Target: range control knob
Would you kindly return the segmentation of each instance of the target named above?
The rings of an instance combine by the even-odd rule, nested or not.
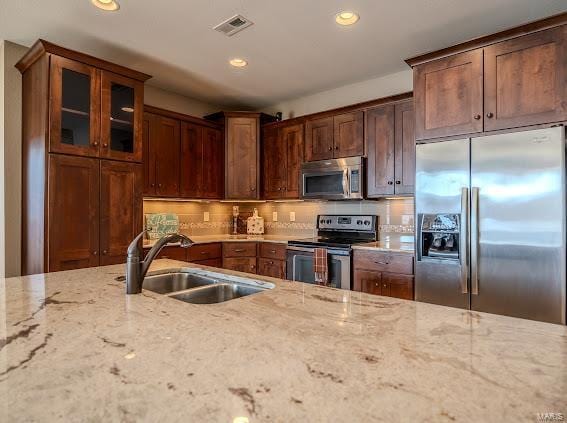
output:
[[[327,224],[331,224],[331,220],[329,218],[326,222]]]
[[[361,220],[357,220],[357,225],[362,225],[363,223],[363,221]]]
[[[322,218],[320,221],[320,224],[324,224],[325,222],[324,218],[323,220]]]

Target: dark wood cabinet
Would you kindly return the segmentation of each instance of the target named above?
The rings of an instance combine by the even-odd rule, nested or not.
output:
[[[181,153],[181,197],[190,198],[223,199],[224,183],[224,149],[221,130],[210,128],[195,124],[183,123],[182,128]]]
[[[223,263],[222,267],[225,269],[231,270],[248,273],[257,274],[257,261],[256,257],[223,257]]]
[[[153,136],[150,134],[150,155],[155,155],[155,183],[156,195],[162,197],[179,197],[180,165],[180,122],[174,119],[158,115],[154,115],[154,127]]]
[[[560,122],[567,119],[567,36],[567,13],[555,16],[510,29],[438,51],[406,60],[414,69],[414,91],[416,112],[415,131],[418,140],[471,134]]]
[[[354,279],[353,286],[354,290],[376,295],[389,296],[404,299],[413,300],[414,296],[414,279],[413,256],[406,254],[398,254],[380,251],[362,250],[355,250],[353,256]]]
[[[141,161],[143,134],[142,113],[143,83],[151,76],[40,40],[33,45],[16,66],[22,72],[22,269],[23,275],[87,267],[124,261],[127,244],[142,227],[141,166],[134,163]]]
[[[416,67],[414,71],[414,93],[416,109],[416,140],[482,132],[483,128],[483,55],[482,50],[474,50],[469,52],[462,53]]]
[[[364,121],[364,111],[354,111],[356,112],[346,113],[321,118],[307,119],[305,126],[305,157],[306,161],[313,161],[354,156],[362,156],[364,153],[364,139],[363,135]]]
[[[200,244],[194,245],[189,248],[187,257],[190,262],[196,262],[215,259],[222,259],[222,243],[210,243],[208,244]]]
[[[253,242],[225,242],[222,247],[223,261],[222,267],[226,269],[249,273],[257,273],[257,243]]]
[[[395,191],[394,179],[395,177],[395,109],[394,105],[385,105],[367,111],[366,124],[367,150],[368,159],[367,162],[367,195],[371,197],[390,195],[394,195]]]
[[[358,112],[347,113],[338,115],[333,117],[334,133],[334,158],[338,158],[356,156],[362,156],[364,153],[364,140],[363,136],[364,120],[364,115],[363,111],[356,111]]]
[[[100,175],[99,160],[95,159],[54,154],[49,156],[49,172],[48,239],[49,244],[48,257],[48,267],[44,270],[49,272],[99,266],[99,230],[100,226],[99,211]]]
[[[303,161],[304,145],[304,129],[303,124],[292,124],[292,125],[264,128],[263,135],[263,156],[264,178],[264,198],[269,199],[292,199],[299,198],[299,186],[300,168]]]
[[[488,131],[562,121],[567,119],[567,25],[494,44],[484,48],[484,129]]]
[[[262,258],[258,258],[258,274],[265,276],[281,279],[285,279],[286,269],[286,263],[285,261]]]
[[[142,212],[142,165],[138,164],[104,160],[100,164],[100,265],[108,265],[126,262],[126,252],[131,241],[141,232],[143,227]]]
[[[305,157],[306,161],[326,160],[334,157],[334,131],[333,116],[329,117],[312,119],[307,120],[305,124]]]
[[[259,160],[259,122],[257,116],[245,117],[229,116],[226,120],[226,127],[225,131],[226,135],[226,199],[252,199],[259,198],[260,193],[259,190],[260,183],[259,176],[259,169],[260,165]]]
[[[381,106],[368,110],[366,114],[366,137],[368,161],[367,166],[367,194],[369,198],[373,198],[392,195],[408,195],[414,193],[415,163],[415,141],[414,124],[413,101],[409,100],[398,103]]]

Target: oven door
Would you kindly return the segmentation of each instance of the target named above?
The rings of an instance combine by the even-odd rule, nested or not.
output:
[[[287,254],[287,276],[289,280],[315,284],[313,267],[314,263],[314,249],[310,248],[296,247],[288,247]],[[328,259],[329,265],[329,279],[331,287],[349,290],[352,289],[351,284],[351,257],[350,252],[342,251],[339,253],[329,249],[329,255]]]

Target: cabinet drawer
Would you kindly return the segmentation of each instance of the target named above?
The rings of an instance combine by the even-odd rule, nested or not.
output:
[[[223,257],[256,257],[257,253],[257,243],[253,242],[229,242],[227,243],[223,243]]]
[[[384,295],[398,298],[412,300],[414,299],[414,277],[412,276],[403,275],[386,273],[382,273],[381,284],[382,282],[382,295]]]
[[[249,273],[257,273],[257,269],[256,258],[246,257],[242,257],[238,258],[234,257],[224,258],[222,267],[225,269]]]
[[[285,279],[286,275],[286,262],[283,260],[275,260],[263,258],[258,258],[258,274],[262,275],[281,279]]]
[[[355,250],[354,255],[354,268],[369,270],[402,274],[409,275],[413,275],[414,271],[413,266],[413,256],[408,254],[398,254],[382,252],[364,251]]]
[[[222,257],[222,243],[213,243],[211,244],[206,244],[194,245],[188,249],[188,261],[193,262],[206,260],[220,258]]]
[[[287,244],[267,243],[261,243],[259,247],[259,256],[263,258],[268,258],[278,260],[285,260],[286,256]]]
[[[177,246],[165,246],[160,252],[157,256],[156,259],[167,259],[183,261],[187,261],[187,249]],[[149,249],[144,249],[144,256],[149,252]]]
[[[192,262],[195,264],[212,267],[221,268],[222,268],[222,259],[220,258],[214,258],[216,259],[201,260]]]

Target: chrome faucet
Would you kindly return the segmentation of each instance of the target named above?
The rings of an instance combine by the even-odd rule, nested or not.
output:
[[[159,239],[150,250],[144,260],[140,260],[143,254],[140,250],[139,244],[146,231],[142,231],[130,244],[127,251],[126,278],[126,294],[139,294],[142,290],[143,281],[152,262],[164,246],[169,243],[176,242],[180,242],[182,248],[187,248],[194,244],[192,240],[186,236],[175,233],[166,235]]]

